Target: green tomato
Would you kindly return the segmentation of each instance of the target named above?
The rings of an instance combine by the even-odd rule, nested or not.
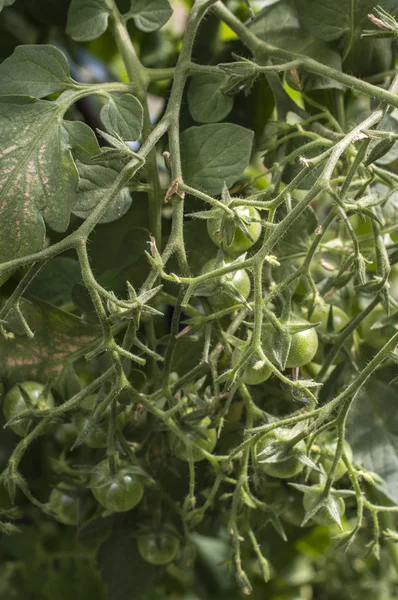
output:
[[[310,328],[299,332],[292,335],[291,344],[286,364],[286,368],[295,368],[303,366],[312,361],[318,349],[318,337],[314,328]],[[274,353],[273,347],[275,342],[275,336],[278,335],[271,323],[267,322],[263,327],[262,336],[262,343],[263,349],[267,357],[273,362],[277,363]],[[293,315],[290,319],[289,324],[309,325],[308,321],[300,318]]]
[[[3,403],[3,413],[7,421],[32,408],[43,410],[54,407],[55,403],[54,398],[50,392],[45,400],[42,395],[45,386],[40,383],[32,381],[27,381],[15,386],[6,394]],[[17,435],[24,437],[27,433],[29,429],[29,420],[12,425],[11,428]],[[32,406],[28,406],[19,388],[20,385],[28,395]]]
[[[303,506],[306,512],[312,506],[323,491],[323,487],[320,483],[312,486],[304,492],[303,499]],[[328,526],[337,524],[335,522],[325,507],[322,507],[312,518],[313,521],[320,525]],[[337,509],[340,516],[341,517],[345,514],[345,504],[342,498],[335,497],[337,504]]]
[[[185,438],[189,444],[195,444],[208,452],[212,452],[217,442],[217,434],[215,429],[210,429],[208,428],[211,422],[210,417],[206,417],[196,424],[195,425],[194,430],[185,433]],[[183,461],[188,461],[188,453],[186,444],[173,434],[170,434],[170,444],[174,454],[177,458]],[[199,449],[192,445],[192,453],[194,462],[198,462],[204,459],[204,458]]]
[[[315,330],[327,335],[327,325],[330,305],[326,303],[322,305],[317,305],[311,316],[310,321],[312,323],[320,322],[320,324]],[[350,321],[350,317],[342,309],[337,306],[333,306],[333,333],[337,333]],[[320,342],[317,351],[314,357],[314,361],[322,365],[324,358],[325,345]],[[345,345],[349,351],[352,345],[353,335],[352,333],[345,343]],[[334,359],[333,364],[337,364],[344,360],[343,356],[340,352]]]
[[[208,299],[211,306],[215,311],[219,311],[228,308],[232,307],[239,303],[239,300],[225,291],[227,286],[231,286],[237,291],[246,299],[250,296],[251,286],[250,279],[245,269],[237,269],[239,270],[224,275],[216,279],[211,282],[217,284],[214,292]],[[207,273],[216,269],[216,259],[211,259],[202,267],[202,273]],[[224,264],[219,267],[225,266],[231,263],[232,259],[225,259]]]
[[[296,490],[291,488],[288,494],[287,501],[280,515],[283,520],[288,523],[292,525],[297,527],[301,527],[305,516],[305,511],[303,505],[302,499],[302,495]],[[307,523],[304,527],[308,527],[311,525]]]
[[[93,414],[97,402],[98,396],[95,394],[87,397],[83,402],[81,406],[81,411],[75,415],[73,420],[78,436],[86,429],[89,424],[89,416]],[[104,448],[107,446],[108,436],[108,425],[107,416],[109,416],[110,408],[106,412],[104,418],[105,420],[100,423],[85,437],[84,442],[89,448]],[[117,417],[117,422],[122,429],[126,421],[123,413],[119,413]]]
[[[77,525],[79,520],[79,501],[75,491],[69,486],[65,484],[61,484],[52,490],[49,500],[49,506],[58,521],[66,525]]]
[[[233,254],[241,254],[253,246],[258,240],[261,234],[262,227],[260,222],[252,222],[246,225],[247,230],[253,241],[247,238],[241,230],[237,227],[235,227],[234,236],[231,245],[227,246],[223,241],[221,231],[222,219],[207,220],[207,224],[208,234],[211,239],[217,246],[222,247],[227,252]],[[261,219],[259,212],[253,207],[238,207],[236,211],[238,215],[243,218],[252,218],[260,221]]]
[[[257,385],[262,383],[266,381],[270,376],[272,372],[270,368],[266,365],[262,366],[260,369],[256,370],[253,365],[256,361],[255,357],[248,365],[243,372],[241,381],[246,384],[251,385]],[[244,354],[244,350],[236,347],[232,355],[232,366],[234,367],[240,361]]]
[[[333,432],[328,431],[319,435],[316,440],[315,446],[312,448],[318,451],[318,458],[315,462],[322,467],[328,475],[332,466],[337,446],[337,440]],[[342,478],[348,470],[342,458],[339,459],[336,470],[334,480],[336,481]],[[345,453],[348,459],[352,461],[353,456],[350,444],[345,439],[343,443]],[[316,473],[315,471],[310,471],[313,478]]]
[[[260,479],[259,495],[262,501],[269,505],[276,515],[280,515],[284,512],[288,503],[289,492],[281,482],[274,481],[263,478],[262,481]],[[263,521],[264,515],[259,511],[253,511],[258,514],[260,521]]]
[[[305,452],[306,448],[304,441],[302,440],[295,445],[290,451],[290,456],[286,460],[275,462],[261,462],[262,458],[259,454],[272,443],[277,442],[289,441],[292,437],[292,433],[289,429],[277,428],[267,434],[257,442],[254,451],[254,462],[258,469],[270,476],[283,479],[293,477],[303,470],[304,464],[298,459],[298,453]]]
[[[392,325],[388,325],[382,328],[372,329],[372,326],[382,319],[388,316],[381,305],[377,305],[364,319],[361,324],[362,335],[366,342],[376,350],[380,350],[398,330]]]
[[[139,536],[137,540],[138,549],[141,556],[148,563],[155,565],[164,565],[170,563],[176,556],[179,550],[180,544],[179,540],[171,527],[162,530],[156,533],[150,533]]]
[[[123,512],[131,510],[139,503],[142,498],[144,490],[143,484],[138,476],[130,471],[129,466],[123,466],[114,474],[110,474],[109,463],[107,459],[99,463],[92,474],[90,485],[92,493],[98,502],[106,509],[115,512]]]

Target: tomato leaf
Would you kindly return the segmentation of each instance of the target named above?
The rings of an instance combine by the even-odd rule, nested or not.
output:
[[[197,127],[192,127],[184,131],[181,136],[183,175],[188,184],[203,190],[211,195],[221,194],[225,182],[229,188],[239,179],[249,162],[254,135],[252,131],[231,123],[223,123],[214,125],[204,125]]]
[[[67,26],[66,31],[68,35],[77,41],[86,41],[93,40],[101,36],[107,29],[110,10],[107,4],[106,0],[72,0],[69,8]]]
[[[143,123],[143,107],[136,97],[130,94],[121,95],[123,96],[110,98],[108,103],[102,109],[100,115],[103,123],[110,134],[117,135],[124,140],[132,141],[137,139],[140,135]]]
[[[51,303],[56,306],[60,306],[63,304],[72,302],[72,290],[73,286],[81,281],[81,273],[78,261],[74,259],[62,256],[58,256],[44,265],[37,275],[33,280],[26,291],[26,295],[30,297],[33,296]]]
[[[38,98],[73,88],[77,85],[70,76],[70,69],[65,55],[57,48],[51,45],[25,45],[17,47],[12,55],[0,64],[0,95],[28,95]]]
[[[145,32],[150,32],[161,28],[170,18],[173,13],[173,10],[168,0],[131,0],[131,8],[125,15],[126,18],[133,18],[138,29]]]
[[[6,329],[14,332],[15,336],[13,340],[0,339],[0,354],[3,358],[0,364],[0,377],[8,380],[10,385],[26,380],[47,380],[50,373],[59,374],[68,363],[72,362],[72,356],[74,352],[89,344],[100,336],[97,326],[85,323],[77,317],[39,299],[35,299],[34,303],[24,300],[20,305],[25,318],[35,334],[33,338],[29,339],[21,333],[12,311],[6,321]]]
[[[374,0],[318,0],[314,3],[307,0],[296,0],[296,4],[300,19],[307,28],[318,38],[327,41],[335,40],[347,32],[352,38],[362,22],[370,11],[378,2]]]
[[[101,199],[106,191],[114,182],[119,172],[116,167],[109,166],[101,164],[95,165],[91,165],[78,161],[77,164],[80,180],[77,192],[76,202],[73,208],[73,213],[81,218],[85,219]],[[117,219],[126,213],[131,204],[132,200],[128,189],[124,188],[114,199],[101,219],[99,223],[107,223]]]
[[[0,253],[4,261],[43,249],[45,231],[44,220],[56,231],[61,232],[65,231],[69,223],[70,212],[75,200],[75,192],[78,181],[77,170],[61,126],[65,105],[38,100],[25,96],[0,96],[0,129],[2,133],[0,141],[0,160],[2,171],[0,182],[0,220],[2,224],[2,235],[0,241]]]
[[[227,96],[223,94],[223,85],[228,81],[228,77],[224,75],[210,74],[203,73],[193,76],[190,83],[188,91],[188,101],[190,112],[194,120],[200,123],[211,123],[221,121],[229,114],[232,109],[234,100],[232,96]]]
[[[394,502],[398,502],[398,415],[396,408],[397,391],[395,387],[391,386],[376,378],[372,378],[356,399],[350,414],[348,433],[348,440],[352,447],[355,461],[382,477],[383,481],[381,488],[386,495]]]

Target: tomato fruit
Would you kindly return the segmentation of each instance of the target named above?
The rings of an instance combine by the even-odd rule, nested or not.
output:
[[[328,334],[327,327],[330,305],[326,304],[321,305],[317,305],[310,318],[310,323],[320,323],[316,329],[318,331],[324,334]],[[339,332],[350,320],[349,316],[340,307],[333,305],[333,333],[335,334]],[[324,357],[325,344],[319,343],[317,351],[314,357],[314,361],[321,364],[323,363]],[[347,339],[345,343],[348,351],[352,345],[353,335],[352,333]],[[333,361],[333,364],[337,364],[343,360],[344,360],[343,356],[340,352]]]
[[[212,452],[217,442],[217,434],[215,429],[208,429],[211,422],[210,417],[206,417],[196,424],[192,431],[185,432],[185,437],[188,443],[193,443],[202,448],[208,452]],[[170,445],[175,456],[182,461],[188,461],[188,454],[186,444],[173,434],[170,434]],[[192,445],[192,453],[194,462],[198,462],[204,459],[204,458],[199,449]]]
[[[261,462],[262,458],[259,454],[272,443],[277,442],[288,442],[292,437],[292,433],[289,429],[279,428],[270,432],[258,441],[254,450],[254,462],[259,470],[270,476],[278,478],[290,478],[296,475],[302,471],[304,467],[303,463],[298,459],[298,453],[304,452],[307,449],[303,440],[299,441],[290,451],[290,456],[285,460],[274,462]]]
[[[272,372],[270,368],[266,364],[257,370],[254,367],[256,360],[255,356],[251,361],[246,367],[241,377],[241,381],[246,384],[251,385],[255,385],[260,384],[266,381],[270,376]],[[232,355],[232,366],[234,367],[240,361],[244,354],[244,350],[236,347]]]
[[[106,509],[115,512],[123,512],[131,510],[139,503],[143,496],[144,488],[140,478],[136,474],[132,473],[128,466],[121,466],[115,474],[111,474],[108,460],[105,460],[100,463],[92,474],[90,485],[92,493],[98,502]]]
[[[255,207],[238,207],[236,211],[239,217],[259,220],[257,222],[253,222],[246,224],[246,228],[252,240],[248,239],[238,227],[235,227],[234,236],[232,242],[228,247],[223,240],[221,231],[222,219],[207,220],[207,228],[209,236],[216,245],[223,248],[226,252],[233,254],[241,254],[253,246],[258,240],[261,234],[262,227],[260,222],[261,218],[259,213]]]
[[[155,565],[164,565],[170,563],[176,556],[179,550],[180,544],[179,540],[171,527],[169,527],[155,533],[150,533],[139,536],[137,540],[138,549],[141,556],[148,563]]]
[[[318,449],[318,458],[313,457],[317,465],[321,465],[327,474],[329,473],[332,466],[337,446],[337,440],[333,432],[328,432],[328,431],[319,435],[316,440],[314,449]],[[342,478],[348,470],[342,458],[339,459],[336,470],[334,480],[336,481]],[[343,443],[345,454],[351,462],[353,457],[351,446],[345,439]],[[311,475],[315,478],[316,472],[312,470]]]
[[[104,416],[104,420],[101,422],[85,437],[84,442],[89,448],[104,448],[107,446],[108,436],[108,423],[107,416],[109,416],[110,410],[109,407]],[[89,426],[89,418],[93,413],[95,409],[98,397],[96,394],[88,396],[82,403],[80,412],[75,415],[73,420],[78,436]],[[119,413],[117,417],[117,421],[120,427],[122,428],[125,422],[124,413]]]
[[[79,501],[76,492],[69,486],[65,484],[61,484],[52,490],[49,499],[49,505],[57,520],[62,523],[68,525],[78,525],[79,509]]]
[[[365,317],[361,324],[362,335],[366,342],[376,350],[380,350],[398,330],[392,325],[387,325],[381,328],[372,329],[373,326],[379,321],[387,317],[386,313],[381,305],[378,305]]]
[[[302,501],[302,495],[298,491],[291,487],[288,494],[287,501],[280,516],[283,520],[291,525],[298,527],[302,527],[302,523],[305,516],[305,512]],[[310,527],[310,523],[306,523],[305,527]]]
[[[217,311],[232,307],[240,302],[239,299],[228,293],[226,289],[231,286],[247,300],[251,290],[251,286],[250,279],[245,269],[239,269],[236,271],[228,273],[212,281],[215,285],[215,289],[213,294],[208,299],[211,306],[215,311]],[[202,269],[202,273],[207,273],[216,269],[216,259],[212,259],[206,263]],[[232,259],[225,259],[223,264],[218,267],[218,269],[231,263]]]
[[[304,492],[303,501],[303,506],[306,511],[314,504],[317,499],[321,494],[323,490],[323,486],[321,484],[317,484],[312,486]],[[313,521],[320,525],[330,526],[336,524],[335,522],[327,510],[326,507],[322,507],[312,518]],[[342,498],[334,497],[336,501],[337,505],[337,510],[341,518],[345,514],[345,504]]]
[[[285,368],[295,368],[303,366],[312,361],[318,349],[318,337],[314,328],[310,328],[293,334]],[[278,333],[271,324],[268,322],[264,324],[262,334],[262,344],[264,352],[271,361],[277,363],[274,351],[275,337]],[[289,324],[302,325],[310,325],[307,321],[293,315],[290,319]]]
[[[50,392],[45,399],[42,395],[45,387],[40,383],[32,381],[27,381],[11,388],[4,398],[3,405],[3,412],[7,421],[32,408],[43,410],[54,407],[55,403],[54,398]],[[29,429],[29,420],[15,424],[10,427],[17,435],[24,437],[27,433]],[[26,402],[21,392],[20,387],[28,394],[31,403],[30,407]]]

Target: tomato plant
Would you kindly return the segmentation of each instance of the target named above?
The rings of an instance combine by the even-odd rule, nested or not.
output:
[[[176,600],[238,599],[249,593],[254,600],[299,598],[357,600],[398,597],[397,559],[398,519],[398,423],[396,412],[398,321],[398,85],[396,76],[398,3],[393,0],[244,0],[0,0],[0,420],[0,561],[5,567],[0,586],[4,598],[111,600],[172,598]]]

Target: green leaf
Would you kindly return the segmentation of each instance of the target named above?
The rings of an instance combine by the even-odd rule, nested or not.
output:
[[[189,185],[203,190],[211,195],[220,194],[223,188],[224,182],[230,187],[237,181],[249,163],[254,135],[252,131],[231,123],[224,123],[213,125],[204,125],[197,127],[192,127],[184,131],[181,136],[182,162],[184,178]]]
[[[152,565],[144,560],[139,553],[136,540],[127,529],[116,531],[107,538],[100,547],[97,556],[98,566],[107,588],[107,599],[112,600],[139,600],[153,588],[163,571],[161,567]]]
[[[77,84],[71,79],[69,66],[65,55],[57,48],[51,45],[24,45],[16,48],[13,54],[0,64],[0,95],[28,95],[40,98],[75,87]]]
[[[143,107],[136,97],[130,94],[121,95],[123,96],[110,98],[108,103],[102,109],[100,115],[103,123],[109,133],[118,135],[122,140],[132,141],[138,139],[141,133],[143,122]]]
[[[0,141],[0,164],[1,168],[0,191],[0,219],[2,226],[2,235],[0,241],[0,253],[3,262],[42,249],[45,233],[44,219],[55,231],[64,232],[69,224],[70,212],[75,200],[75,192],[78,182],[78,174],[61,126],[65,106],[24,96],[0,97],[0,129],[2,133]]]
[[[107,29],[110,10],[107,4],[106,0],[72,0],[68,14],[66,33],[76,41],[88,41],[93,40],[101,36]]]
[[[318,39],[310,32],[301,26],[294,0],[282,0],[276,4],[264,9],[259,17],[253,22],[252,31],[262,39],[274,46],[310,57],[337,70],[342,70],[340,54],[333,47]],[[342,87],[338,83],[317,76],[305,75],[306,90],[329,87]]]
[[[149,32],[159,29],[168,21],[173,13],[173,11],[168,0],[131,0],[131,8],[125,16],[127,18],[133,18],[136,26],[142,31]]]
[[[205,73],[193,76],[190,83],[188,91],[188,101],[190,112],[194,120],[200,123],[213,123],[223,120],[230,112],[233,106],[233,97],[224,95],[222,89],[224,84],[228,81],[228,77],[224,75],[210,74]]]
[[[64,121],[63,126],[69,138],[69,145],[74,156],[83,162],[91,162],[91,159],[99,154],[101,150],[96,137],[92,129],[84,123],[79,121]]]
[[[44,265],[27,289],[26,296],[32,296],[46,301],[56,306],[72,302],[72,289],[74,285],[81,282],[81,273],[79,263],[77,260],[67,257],[59,256]]]
[[[361,22],[378,2],[374,0],[318,0],[315,2],[308,2],[308,0],[296,0],[296,4],[300,19],[307,28],[317,37],[325,41],[335,40],[343,34],[348,33],[352,38],[359,27]]]
[[[350,414],[348,433],[348,440],[352,447],[355,461],[359,463],[369,470],[374,472],[383,478],[382,489],[387,496],[396,503],[398,502],[398,413],[396,409],[397,392],[396,387],[388,385],[379,379],[372,378],[356,399]]]
[[[73,208],[73,213],[83,219],[87,218],[93,209],[100,201],[106,192],[112,185],[119,173],[117,168],[101,164],[93,165],[77,161],[77,165],[79,174],[79,184],[76,198],[76,202]],[[99,223],[107,223],[115,220],[124,215],[131,205],[132,200],[128,189],[124,188],[114,199],[101,219]]]
[[[6,329],[15,332],[15,340],[6,340],[0,337],[0,355],[2,359],[0,363],[0,378],[6,378],[11,385],[26,380],[46,380],[51,373],[60,374],[62,370],[73,359],[68,357],[100,336],[97,326],[89,325],[77,317],[41,300],[35,299],[34,303],[25,300],[20,304],[24,316],[35,335],[32,339],[28,339],[25,335],[21,335],[15,316],[12,311],[7,319]]]

